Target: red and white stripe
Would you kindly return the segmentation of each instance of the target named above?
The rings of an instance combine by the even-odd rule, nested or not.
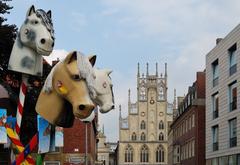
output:
[[[22,118],[23,112],[24,103],[27,90],[26,79],[24,77],[23,75],[23,77],[20,89],[19,96],[17,111],[16,120],[17,120],[16,125],[15,129],[16,127],[16,130],[17,134],[20,135],[20,131]]]

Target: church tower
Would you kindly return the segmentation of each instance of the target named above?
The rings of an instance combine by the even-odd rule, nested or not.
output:
[[[128,116],[125,118],[119,118],[119,164],[127,164],[131,163],[136,164],[148,163],[153,164],[167,164],[167,145],[168,123],[172,121],[172,111],[173,105],[167,102],[167,64],[165,64],[165,69],[164,73],[159,75],[158,70],[158,65],[156,62],[156,70],[154,74],[149,74],[149,63],[146,64],[146,73],[140,73],[140,66],[138,62],[137,73],[137,101],[134,103],[131,102],[131,93],[129,88],[128,95]]]

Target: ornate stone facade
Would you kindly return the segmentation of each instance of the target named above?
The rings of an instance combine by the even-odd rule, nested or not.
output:
[[[165,64],[165,72],[164,77],[162,74],[158,75],[158,66],[156,63],[156,73],[153,75],[149,75],[148,68],[148,62],[147,65],[147,71],[145,77],[143,73],[140,77],[139,65],[138,63],[137,84],[137,101],[134,103],[131,102],[130,93],[129,89],[128,115],[125,119],[121,115],[121,108],[120,106],[119,129],[119,136],[118,157],[118,161],[119,165],[128,164],[168,164],[168,132],[169,126],[172,120],[172,111],[173,105],[167,102],[167,64]]]

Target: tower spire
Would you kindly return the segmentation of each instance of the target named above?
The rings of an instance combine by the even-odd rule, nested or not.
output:
[[[176,89],[174,89],[174,98],[173,105],[174,107],[172,108],[177,109],[176,94]]]
[[[131,101],[131,90],[129,88],[128,93],[128,102],[130,105]]]
[[[121,105],[119,105],[119,119],[122,119],[121,110]]]
[[[137,76],[138,77],[140,77],[140,64],[138,63]]]
[[[146,70],[147,68],[146,72],[146,76],[150,75],[149,74],[149,66],[147,62],[146,64],[147,67]]]
[[[156,63],[156,76],[158,76],[158,63]]]
[[[167,63],[165,63],[165,77],[167,77]]]

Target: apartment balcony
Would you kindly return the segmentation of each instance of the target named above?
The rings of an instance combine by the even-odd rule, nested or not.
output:
[[[230,104],[230,111],[236,110],[237,108],[237,99],[235,97],[232,102]]]
[[[229,139],[230,145],[230,147],[234,147],[237,146],[237,137],[234,137]]]
[[[217,86],[219,82],[219,78],[217,77],[213,79],[213,87]]]
[[[218,149],[218,142],[214,142],[216,143],[213,143],[213,151],[217,151]]]
[[[218,115],[218,110],[217,108],[214,112],[213,110],[213,119],[214,119],[218,118],[219,114]]]
[[[236,64],[232,66],[231,66],[229,70],[229,74],[230,76],[237,72],[237,64]]]

